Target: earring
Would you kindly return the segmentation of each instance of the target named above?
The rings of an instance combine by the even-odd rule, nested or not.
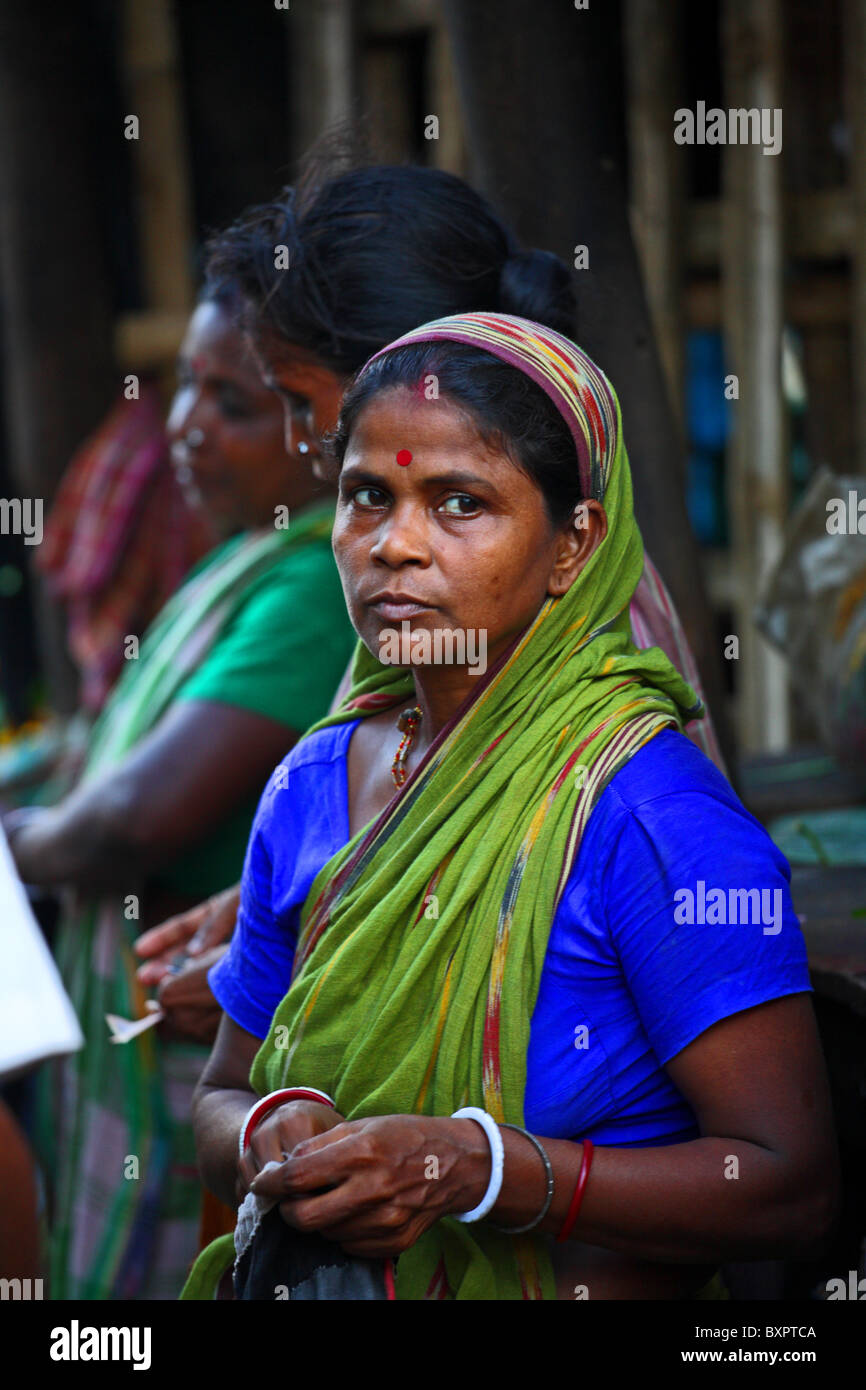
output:
[[[300,441],[297,446],[297,452],[303,456],[307,455],[310,451],[310,446],[304,441]]]
[[[199,448],[203,444],[205,436],[203,430],[197,427],[193,427],[185,434],[184,441],[188,448],[193,449]]]

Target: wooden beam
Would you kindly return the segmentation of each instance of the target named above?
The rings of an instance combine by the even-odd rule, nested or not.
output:
[[[854,433],[855,456],[852,462],[858,473],[866,474],[866,0],[846,0],[844,11],[845,88],[848,123],[851,135],[851,197],[854,229],[851,242],[853,271],[851,302]]]
[[[636,244],[639,252],[649,306],[670,396],[682,431],[684,415],[683,247],[684,165],[680,149],[673,141],[672,114],[677,105],[680,16],[678,0],[625,0],[624,23],[631,212]]]
[[[163,371],[174,363],[188,323],[188,314],[162,310],[123,315],[115,324],[115,350],[118,361],[124,369]]]
[[[728,468],[728,500],[732,542],[731,563],[741,577],[735,611],[739,651],[737,682],[740,739],[745,752],[783,749],[789,738],[788,681],[784,659],[759,635],[751,617],[763,575],[780,553],[788,503],[788,476],[781,377],[781,350],[783,319],[783,212],[779,156],[766,156],[760,144],[728,144],[723,153],[724,206],[722,256],[725,337],[729,362],[739,381],[735,428]],[[722,56],[726,107],[781,108],[781,16],[779,0],[766,0],[758,7],[750,0],[724,0]]]
[[[784,221],[787,252],[792,258],[806,260],[835,260],[851,255],[857,237],[853,200],[847,189],[831,189],[787,196],[784,200]],[[720,262],[723,231],[723,214],[721,200],[701,199],[690,202],[685,213],[685,256],[689,270],[715,270]],[[766,156],[770,162],[783,156]]]
[[[798,328],[823,328],[847,326],[851,310],[851,284],[849,276],[841,272],[813,271],[799,279],[790,281],[784,288],[785,321]],[[700,276],[687,281],[684,297],[686,322],[690,328],[720,328],[723,322],[722,289],[718,277]]]
[[[363,0],[362,17],[364,35],[395,36],[432,26],[441,21],[440,8],[436,0]]]

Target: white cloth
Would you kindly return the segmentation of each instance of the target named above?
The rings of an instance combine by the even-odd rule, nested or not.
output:
[[[259,1195],[248,1192],[238,1211],[237,1220],[234,1233],[234,1241],[236,1253],[235,1268],[254,1237],[263,1218],[277,1203],[278,1198]],[[261,1173],[266,1173],[281,1166],[277,1161],[271,1160],[262,1168]]]
[[[75,1051],[83,1045],[83,1037],[75,1014],[18,875],[3,831],[0,827],[0,1078],[6,1078],[45,1059]]]

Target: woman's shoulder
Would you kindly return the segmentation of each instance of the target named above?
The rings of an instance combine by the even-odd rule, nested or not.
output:
[[[288,599],[293,605],[292,617],[297,620],[320,618],[321,608],[337,607],[342,617],[346,610],[338,572],[329,539],[323,535],[313,534],[294,546],[289,544],[275,551],[271,563],[252,580],[235,617],[242,622],[256,621],[267,622],[275,606],[282,606]]]
[[[716,767],[684,736],[666,730],[650,741],[611,779],[590,819],[563,901],[565,929],[577,942],[591,936],[596,955],[621,971],[658,1059],[665,1062],[709,1025],[730,1014],[783,995],[810,990],[805,942],[791,898],[789,863]]]
[[[297,742],[287,755],[282,765],[291,770],[298,772],[302,769],[321,772],[344,773],[349,745],[355,730],[360,722],[359,718],[340,723],[328,725],[309,734]]]
[[[760,823],[746,808],[725,776],[689,738],[673,729],[664,729],[650,740],[616,772],[604,790],[590,818],[586,835],[602,833],[609,845],[613,828],[642,827],[658,841],[672,837],[674,844],[695,843],[701,835],[710,835],[717,829],[737,826],[743,835],[754,839],[763,849],[781,855]]]
[[[704,795],[726,804],[742,806],[731,784],[715,765],[693,741],[675,729],[663,729],[652,738],[618,770],[608,785],[621,807],[634,811],[643,806],[668,796],[682,794]]]
[[[276,553],[272,563],[250,583],[239,604],[197,669],[180,691],[180,698],[216,701],[249,709],[301,732],[324,715],[357,639],[346,612],[341,585],[329,543],[323,538]]]
[[[357,720],[319,729],[297,742],[274,769],[260,798],[251,837],[272,859],[289,851],[295,852],[300,844],[321,834],[320,821],[329,822],[337,838],[344,830],[347,817],[346,802],[346,760],[349,743]]]
[[[702,884],[724,890],[755,887],[782,890],[789,911],[789,862],[716,766],[685,735],[666,729],[654,737],[612,777],[591,814],[568,886],[592,894],[600,912],[611,920],[632,917],[638,896],[644,896],[642,912],[655,902],[667,902],[673,911],[676,891]]]
[[[359,721],[353,720],[320,728],[296,742],[272,773],[262,798],[262,804],[273,803],[282,793],[282,807],[293,803],[298,811],[306,811],[311,796],[319,802],[331,793],[335,787],[345,788],[347,754],[350,741]]]

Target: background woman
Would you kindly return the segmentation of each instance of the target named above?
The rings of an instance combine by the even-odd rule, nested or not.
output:
[[[335,447],[342,469],[333,544],[359,644],[347,701],[295,748],[262,797],[246,862],[237,935],[211,978],[226,1015],[196,1098],[195,1128],[204,1179],[228,1201],[246,1188],[277,1203],[289,1228],[321,1234],[355,1256],[397,1256],[398,1298],[694,1297],[722,1261],[806,1253],[825,1236],[839,1187],[826,1081],[811,1010],[805,948],[788,892],[789,866],[716,769],[679,731],[694,710],[695,694],[659,650],[637,651],[629,637],[628,605],[644,563],[615,394],[595,365],[562,336],[507,315],[468,314],[425,325],[377,356],[347,394]],[[462,664],[383,665],[383,639],[405,621],[418,633],[485,631],[491,668],[481,681]],[[187,1296],[206,1296],[222,1251],[216,1246],[193,1272]],[[243,1158],[236,1156],[249,1102],[268,1093]],[[291,1087],[319,1088],[327,1102],[292,1097]],[[423,393],[431,373],[439,380],[438,400]],[[702,890],[713,911],[693,910]]]
[[[167,420],[173,459],[191,503],[206,510],[222,542],[191,573],[142,639],[90,736],[84,775],[74,792],[54,807],[20,813],[9,834],[20,877],[29,883],[63,885],[71,890],[57,944],[58,961],[88,1040],[81,1056],[56,1068],[43,1104],[43,1162],[55,1189],[50,1283],[53,1297],[172,1296],[196,1247],[201,1192],[194,1166],[188,1115],[191,1091],[205,1056],[200,1046],[149,1037],[122,1050],[109,1046],[105,1012],[137,1017],[144,999],[135,979],[131,941],[140,928],[233,882],[240,870],[253,813],[268,772],[304,729],[326,710],[348,654],[351,636],[329,542],[334,504],[301,455],[286,455],[279,404],[262,382],[237,322],[237,303],[221,287],[208,290],[193,315],[179,356],[179,385]]]

